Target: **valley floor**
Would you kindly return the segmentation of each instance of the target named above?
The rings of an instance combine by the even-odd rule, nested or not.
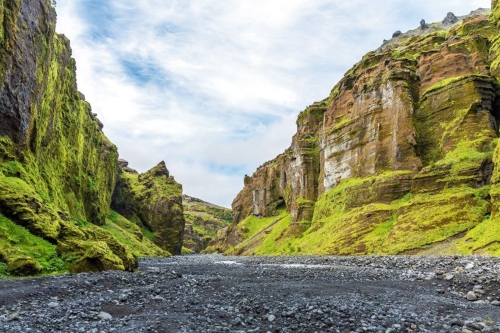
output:
[[[111,271],[100,273],[65,275],[28,279],[0,279],[0,332],[234,332],[500,332],[500,258],[484,257],[375,257],[227,257],[216,255],[205,255],[141,260],[139,270],[133,273]]]

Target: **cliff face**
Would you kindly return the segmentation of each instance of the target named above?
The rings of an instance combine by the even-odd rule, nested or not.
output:
[[[152,241],[161,248],[173,254],[181,254],[185,221],[183,214],[182,197],[182,186],[175,181],[162,161],[155,167],[143,174],[139,174],[125,166],[119,169],[118,181],[113,194],[112,208],[125,217],[140,226],[147,234],[152,233]]]
[[[35,183],[39,195],[61,207],[71,215],[89,220],[102,225],[109,209],[110,193],[109,189],[114,187],[114,170],[116,166],[117,154],[116,147],[110,143],[100,130],[98,120],[92,115],[90,106],[76,88],[75,63],[72,58],[68,40],[63,36],[55,34],[55,11],[46,1],[7,1],[2,7],[3,15],[2,43],[4,47],[0,50],[1,66],[0,115],[1,119],[0,134],[3,144],[4,158],[8,163],[4,168],[4,175],[18,177],[29,183]],[[25,170],[19,170],[18,162],[23,165]]]
[[[496,165],[499,112],[498,57],[499,52],[498,5],[494,0],[491,17],[479,10],[454,22],[447,20],[397,35],[357,63],[334,88],[328,98],[309,107],[298,116],[297,134],[293,137],[291,147],[272,161],[265,163],[250,177],[245,177],[245,186],[233,202],[234,223],[214,240],[216,250],[234,253],[315,253],[348,254],[419,252],[456,253],[498,253],[500,241]],[[246,231],[258,224],[267,236]],[[282,208],[288,213],[280,219]]]
[[[142,238],[125,228],[128,223],[121,221],[121,226],[109,219],[111,197],[115,185],[118,155],[116,147],[102,134],[102,125],[91,111],[91,107],[77,90],[75,64],[67,38],[55,33],[55,12],[48,0],[0,0],[0,250],[0,272],[22,275],[68,270],[76,272],[109,269],[133,270],[137,265],[136,255],[149,255],[148,251],[135,251],[130,244],[143,245]],[[156,254],[168,254],[159,248],[150,250]]]
[[[206,249],[210,241],[217,232],[219,230],[230,225],[233,219],[233,215],[230,209],[218,206],[187,195],[183,195],[182,200],[185,218],[186,222],[184,230],[183,250],[187,253],[200,253]]]

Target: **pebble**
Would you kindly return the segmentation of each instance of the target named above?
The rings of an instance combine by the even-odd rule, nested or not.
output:
[[[469,291],[466,296],[467,300],[472,301],[476,301],[477,299],[477,297],[475,293],[473,292],[475,291]]]
[[[168,332],[196,333],[307,332],[327,333],[334,332],[434,332],[438,333],[459,332],[500,332],[500,310],[500,280],[500,258],[479,256],[435,257],[394,256],[326,257],[319,256],[247,257],[227,257],[216,255],[141,259],[139,269],[136,273],[113,271],[95,273],[64,275],[18,280],[0,279],[0,332],[38,332],[42,326],[46,332],[82,332],[86,333],[135,332],[141,333]],[[43,306],[49,301],[59,304],[55,307]],[[468,301],[472,294],[477,299]]]
[[[449,281],[453,279],[454,278],[454,274],[449,273],[444,275],[444,280]]]
[[[111,320],[113,318],[109,313],[105,312],[102,312],[102,311],[98,314],[98,318],[100,318],[102,320]]]
[[[475,267],[474,263],[470,262],[471,263],[467,263],[465,267],[466,270],[471,270]]]

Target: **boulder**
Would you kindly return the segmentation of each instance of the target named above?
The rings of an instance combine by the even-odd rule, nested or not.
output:
[[[7,270],[10,274],[20,276],[27,276],[40,274],[42,272],[43,268],[39,263],[32,258],[24,256],[25,257],[17,257],[9,260],[8,263]]]
[[[126,167],[128,167],[129,162],[123,159],[119,158],[118,161],[119,166],[123,168]]]

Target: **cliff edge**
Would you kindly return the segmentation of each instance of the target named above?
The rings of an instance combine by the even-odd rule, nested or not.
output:
[[[78,272],[111,269],[132,270],[137,267],[137,256],[152,255],[170,255],[166,250],[174,251],[182,240],[180,235],[162,235],[166,240],[154,239],[158,247],[144,237],[139,227],[109,209],[117,177],[118,159],[117,149],[102,132],[103,125],[91,111],[91,106],[77,89],[75,60],[71,56],[69,41],[65,36],[55,33],[56,13],[49,0],[0,0],[0,255],[0,274],[29,275],[65,271]],[[179,229],[183,228],[183,223],[179,220]],[[174,245],[165,245],[170,239]]]
[[[233,201],[234,220],[232,225],[219,233],[211,242],[212,249],[233,254],[319,253],[324,254],[479,253],[500,254],[499,173],[498,124],[500,120],[499,59],[499,2],[492,1],[492,11],[481,9],[460,18],[449,12],[442,22],[427,24],[422,20],[420,27],[407,33],[397,32],[378,49],[365,55],[333,89],[327,98],[310,106],[298,116],[296,133],[289,148],[275,159],[264,164],[250,177],[245,176],[243,189]]]

